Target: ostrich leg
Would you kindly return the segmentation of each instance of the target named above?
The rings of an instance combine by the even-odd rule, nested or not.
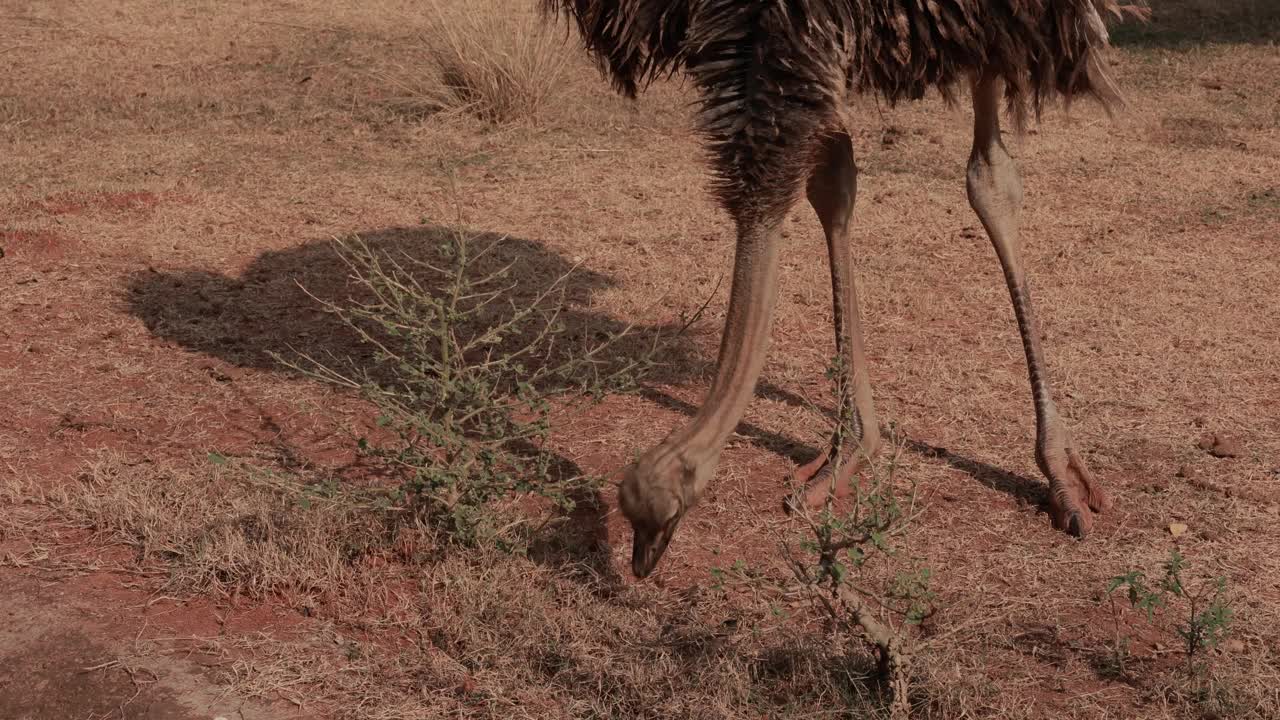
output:
[[[1034,318],[1030,293],[1023,266],[1019,239],[1022,190],[1016,168],[1001,140],[999,114],[1002,81],[987,74],[974,81],[974,141],[967,174],[967,187],[969,200],[995,247],[1011,297],[1026,357],[1037,422],[1036,458],[1038,466],[1049,482],[1051,514],[1054,526],[1082,538],[1092,529],[1093,519],[1090,510],[1102,512],[1109,506],[1108,498],[1078,454],[1069,431],[1057,413],[1046,377],[1047,371]]]
[[[851,138],[842,130],[827,136],[807,188],[808,199],[818,216],[826,236],[831,274],[835,336],[840,371],[838,421],[829,449],[795,472],[796,481],[808,483],[802,497],[789,499],[788,508],[801,499],[808,507],[819,507],[830,493],[840,498],[850,492],[852,478],[862,462],[874,456],[881,444],[868,374],[854,273],[850,226],[856,196],[857,172]]]
[[[738,235],[730,300],[719,354],[717,372],[705,402],[689,424],[640,457],[635,464],[626,470],[619,492],[619,502],[634,531],[632,570],[639,579],[648,575],[663,554],[683,514],[695,504],[714,475],[724,443],[738,423],[752,397],[765,360],[776,299],[781,232],[777,218],[747,218],[738,220]]]

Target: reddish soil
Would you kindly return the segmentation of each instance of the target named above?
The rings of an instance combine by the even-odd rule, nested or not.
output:
[[[82,215],[88,213],[149,213],[161,200],[155,193],[148,191],[127,191],[123,192],[65,193],[29,202],[19,210],[46,215]]]
[[[58,259],[64,254],[66,240],[55,232],[46,230],[0,230],[0,258],[7,256],[26,259],[29,261]]]
[[[689,131],[688,89],[662,84],[640,105],[621,104],[585,67],[571,80],[574,96],[540,125],[499,128],[447,118],[410,122],[366,98],[385,92],[387,37],[406,58],[421,36],[401,37],[415,10],[306,11],[256,4],[244,13],[204,2],[192,16],[133,0],[22,15],[0,56],[0,178],[0,322],[0,474],[55,494],[107,455],[129,463],[200,464],[213,452],[275,468],[371,481],[354,441],[375,432],[371,410],[356,398],[280,365],[275,353],[352,356],[367,352],[305,293],[344,298],[350,271],[333,257],[328,239],[357,232],[377,247],[427,258],[457,218],[483,238],[508,237],[523,289],[578,265],[565,322],[586,334],[635,324],[640,343],[707,312],[663,349],[664,364],[639,396],[615,397],[558,428],[557,451],[579,470],[609,474],[691,416],[706,389],[722,324],[733,229],[707,198],[697,138]],[[954,701],[977,717],[1184,717],[1198,710],[1103,671],[1113,622],[1102,591],[1111,576],[1139,566],[1153,571],[1177,547],[1202,575],[1229,581],[1240,648],[1213,656],[1261,718],[1276,702],[1280,573],[1274,530],[1280,519],[1280,334],[1272,311],[1280,278],[1276,47],[1245,33],[1210,45],[1138,38],[1118,51],[1116,73],[1134,105],[1129,119],[1111,125],[1091,110],[1054,116],[1014,144],[1027,184],[1028,256],[1055,387],[1090,464],[1117,502],[1085,544],[1050,529],[1034,459],[1030,400],[1012,315],[991,250],[963,198],[968,118],[933,100],[892,110],[860,100],[858,140],[864,174],[856,240],[876,399],[898,442],[897,471],[920,491],[909,553],[935,570],[939,612],[920,632],[964,689]],[[69,530],[35,504],[0,496],[0,574],[0,718],[315,718],[304,690],[228,698],[223,681],[238,659],[232,640],[257,634],[303,639],[334,618],[278,601],[157,597],[163,578],[129,572],[111,535]],[[682,529],[652,583],[670,607],[711,590],[710,569],[743,563],[778,570],[777,538],[793,530],[780,509],[789,470],[814,455],[826,432],[824,370],[832,347],[824,252],[811,211],[798,207],[788,225],[782,297],[770,360],[753,406],[727,447],[716,482]],[[608,493],[572,523],[595,555],[565,559],[627,585],[630,533]],[[1139,666],[1163,672],[1176,666],[1169,634],[1125,616]],[[1196,446],[1207,431],[1234,439],[1229,457],[1213,457]],[[1190,526],[1182,538],[1168,535],[1171,521]]]
[[[132,589],[122,586],[123,577],[109,573],[71,574],[62,577],[0,569],[0,619],[0,713],[15,720],[64,720],[68,718],[99,718],[103,720],[207,720],[218,717],[258,720],[310,717],[285,704],[270,705],[231,696],[218,685],[216,674],[234,662],[234,656],[216,649],[217,636],[247,630],[287,633],[297,623],[295,614],[273,617],[270,610],[260,609],[245,616],[204,603],[180,603],[152,596],[132,582]]]

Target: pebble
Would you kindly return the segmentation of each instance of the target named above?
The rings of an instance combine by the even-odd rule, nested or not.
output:
[[[1198,447],[1213,456],[1220,458],[1236,458],[1244,452],[1240,441],[1215,433],[1209,433],[1202,437],[1198,443]]]

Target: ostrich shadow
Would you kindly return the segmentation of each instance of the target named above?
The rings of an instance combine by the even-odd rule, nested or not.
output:
[[[329,239],[324,239],[258,255],[238,277],[197,269],[162,272],[149,269],[128,276],[126,306],[158,338],[237,366],[302,377],[313,360],[346,376],[394,384],[396,372],[352,326],[325,308],[328,303],[344,308],[373,299],[369,288],[355,279],[352,267]],[[534,303],[556,312],[557,341],[535,360],[524,359],[529,371],[539,363],[552,367],[609,338],[616,337],[597,358],[596,368],[602,376],[623,369],[659,345],[662,359],[647,375],[658,382],[678,383],[706,370],[707,364],[691,341],[672,324],[637,326],[589,309],[594,295],[618,284],[606,275],[574,265],[539,242],[510,236],[431,225],[355,233],[372,255],[397,265],[425,293],[439,298],[451,282],[448,275],[437,270],[451,268],[459,232],[472,253],[466,277],[479,280],[506,271],[490,288],[501,289],[501,296],[454,328],[462,343],[481,336]],[[547,525],[551,529],[534,538],[532,554],[549,563],[573,564],[605,579],[615,578],[606,531],[607,504],[598,490],[583,490],[575,497],[571,514]],[[533,320],[512,328],[487,349],[497,358],[536,342],[544,324]],[[285,467],[301,467],[303,452],[290,445],[265,409],[258,407],[274,439],[272,450]],[[586,475],[571,458],[553,452],[548,473],[552,482]],[[517,444],[514,451],[533,453],[537,449]],[[241,401],[257,405],[242,393]]]
[[[367,298],[367,290],[353,279],[351,269],[328,238],[261,254],[237,277],[195,268],[164,272],[148,269],[128,276],[126,307],[156,337],[236,366],[299,376],[301,372],[280,359],[316,358],[333,368],[377,378],[385,369],[356,331],[323,307],[325,301],[342,305]],[[514,308],[530,303],[552,288],[560,302],[562,341],[544,362],[555,363],[570,353],[627,331],[598,357],[602,374],[622,367],[658,346],[663,360],[649,373],[639,395],[659,406],[691,416],[698,408],[656,388],[657,384],[683,384],[706,373],[713,365],[681,328],[673,324],[635,325],[591,309],[593,295],[619,285],[612,277],[573,264],[540,242],[495,233],[463,231],[471,247],[489,248],[470,265],[478,278],[510,266],[512,273],[504,294]],[[536,560],[580,568],[598,578],[619,581],[612,565],[606,527],[608,504],[598,490],[574,498],[575,511],[549,526],[554,529],[533,548]],[[399,259],[403,268],[448,267],[457,229],[438,225],[380,229],[356,234],[377,255]],[[1037,483],[920,442],[907,449],[946,460],[988,485],[1020,497],[1038,497]],[[748,442],[798,463],[816,456],[818,448],[745,422],[736,429]],[[550,471],[552,478],[581,477],[584,470],[570,458],[555,454]],[[302,453],[276,431],[275,452],[286,466],[300,466]],[[804,407],[808,402],[763,380],[756,394]],[[527,327],[502,340],[498,350],[526,345],[537,328]],[[424,270],[420,279],[426,291],[441,291],[441,278]],[[460,328],[463,333],[484,333],[485,322]]]

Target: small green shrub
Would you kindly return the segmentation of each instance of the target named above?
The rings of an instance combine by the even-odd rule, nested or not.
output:
[[[568,511],[575,497],[597,481],[565,469],[549,446],[552,415],[630,388],[651,364],[652,352],[606,363],[601,357],[629,328],[590,343],[567,339],[563,319],[567,274],[559,278],[517,278],[516,261],[488,270],[476,262],[504,239],[476,248],[476,239],[458,230],[440,241],[428,260],[373,249],[357,237],[336,241],[336,247],[362,297],[344,302],[323,301],[327,309],[374,351],[373,364],[344,370],[309,357],[304,372],[363,393],[378,409],[377,421],[395,440],[359,440],[360,449],[402,479],[394,499],[412,508],[451,539],[468,544],[483,543],[516,546],[512,530],[522,523],[521,516],[504,517],[493,508],[495,500],[530,494],[548,499]],[[520,300],[516,289],[522,280],[544,285],[530,300]]]
[[[807,527],[810,535],[799,543],[800,554],[787,549],[788,562],[793,574],[833,622],[867,641],[877,654],[880,674],[888,683],[890,698],[889,711],[891,718],[905,718],[911,713],[908,696],[911,658],[905,626],[918,625],[931,615],[936,596],[930,589],[931,570],[917,565],[904,550],[914,505],[914,488],[903,497],[894,485],[896,464],[891,460],[885,468],[867,457],[865,477],[857,486],[851,510],[837,513],[829,502],[817,513],[797,507],[798,515]],[[832,436],[837,446],[851,441],[853,425],[846,401],[853,389],[844,386],[848,375],[837,358],[826,373],[833,386],[832,397],[840,409]],[[877,588],[870,569],[879,561],[892,564],[887,569],[891,579]],[[837,473],[841,453],[836,451]]]
[[[864,639],[877,652],[880,674],[889,684],[891,718],[906,718],[909,713],[908,687],[911,657],[904,626],[918,625],[932,614],[935,595],[929,588],[931,572],[927,567],[917,567],[901,548],[909,526],[910,515],[892,484],[892,469],[886,475],[869,471],[867,480],[858,487],[852,510],[838,514],[829,504],[817,513],[799,512],[811,535],[799,543],[800,554],[788,549],[788,559],[793,575],[837,625]],[[891,579],[877,587],[869,570],[878,561],[893,563]]]
[[[896,456],[884,464],[865,457],[865,470],[848,509],[837,511],[830,501],[816,511],[799,502],[792,502],[793,515],[801,527],[801,538],[781,543],[786,574],[764,572],[740,560],[711,570],[713,589],[745,591],[768,603],[768,614],[779,618],[788,614],[776,601],[796,597],[808,598],[826,624],[847,637],[853,637],[876,657],[879,677],[886,682],[889,718],[901,720],[910,715],[909,686],[912,656],[908,627],[922,624],[933,614],[936,595],[929,587],[933,572],[910,556],[907,545],[914,512],[915,490],[895,487]],[[852,438],[853,420],[847,410],[843,371],[837,358],[826,373],[833,390],[830,396],[841,410],[828,431],[838,445]]]
[[[1113,595],[1122,589],[1130,607],[1144,614],[1148,622],[1153,622],[1158,611],[1166,610],[1177,617],[1173,630],[1184,650],[1187,675],[1197,679],[1206,669],[1203,659],[1207,652],[1219,644],[1230,628],[1233,612],[1225,598],[1226,580],[1221,575],[1192,592],[1183,576],[1189,564],[1175,548],[1163,566],[1163,574],[1153,581],[1142,570],[1133,570],[1110,579],[1106,592],[1111,601],[1116,640],[1113,653],[1117,669],[1122,673],[1126,672],[1127,639],[1121,634],[1119,622],[1120,614]]]

